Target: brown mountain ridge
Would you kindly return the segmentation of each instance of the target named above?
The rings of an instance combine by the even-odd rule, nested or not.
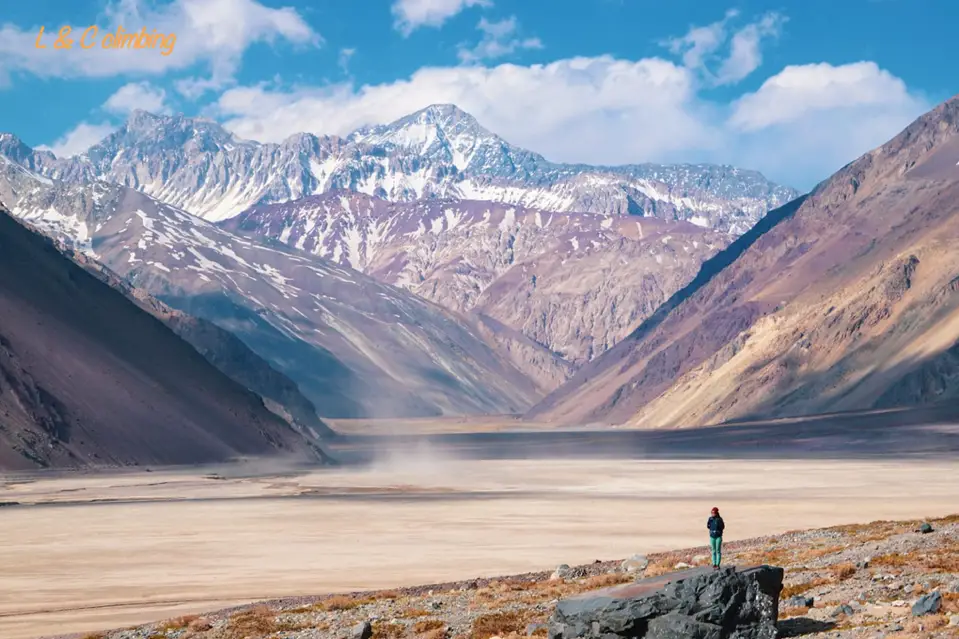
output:
[[[633,333],[531,409],[527,416],[566,422],[612,422],[647,428],[696,426],[734,420],[810,415],[819,413],[925,404],[959,398],[959,201],[959,95],[927,113],[886,144],[844,167],[809,194],[770,213],[758,226],[704,264],[695,280],[677,293]]]

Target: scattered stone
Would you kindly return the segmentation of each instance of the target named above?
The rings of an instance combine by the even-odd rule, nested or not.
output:
[[[838,617],[842,615],[849,616],[855,614],[855,610],[847,604],[843,604],[834,609],[831,615],[834,618]]]
[[[783,606],[791,608],[793,607],[810,608],[814,607],[814,597],[798,596],[794,596],[784,601]]]
[[[442,602],[440,601],[433,601],[431,604],[431,608],[434,610],[438,610],[443,607],[442,606]]]
[[[949,616],[949,625],[952,626],[959,626],[959,614],[954,614]]]
[[[939,610],[941,606],[942,598],[941,594],[937,590],[918,599],[912,607],[912,612],[913,616],[921,616],[929,614],[936,614]]]
[[[693,564],[698,565],[709,563],[711,560],[711,556],[706,554],[698,554],[700,555],[695,555],[692,559]]]
[[[644,555],[636,554],[623,561],[620,567],[621,571],[627,573],[636,573],[645,571],[649,564],[649,560]]]
[[[557,580],[564,580],[568,579],[572,577],[572,571],[571,567],[567,564],[560,564],[556,569],[551,575],[550,580],[556,581]]]
[[[371,639],[373,632],[372,624],[368,621],[364,621],[354,626],[352,630],[352,639]]]
[[[871,557],[867,557],[860,561],[856,565],[857,569],[862,570],[866,569],[870,566]]]
[[[539,630],[547,628],[546,624],[540,623],[529,623],[526,628],[526,635],[531,636],[535,634]]]
[[[930,523],[923,523],[919,528],[919,532],[923,534],[925,534],[932,533],[934,529],[933,528]]]
[[[697,569],[675,574],[641,580],[635,583],[582,594],[558,602],[549,624],[548,635],[550,639],[573,639],[580,637],[647,639],[667,639],[675,637],[692,637],[704,639],[721,639],[734,636],[744,639],[775,639],[783,569],[769,565],[738,571],[732,567],[719,570]]]
[[[952,582],[948,587],[948,592],[953,593],[959,593],[959,580]]]
[[[674,567],[674,569],[679,570],[683,570],[691,568],[690,564],[689,564],[685,562],[678,562]]]

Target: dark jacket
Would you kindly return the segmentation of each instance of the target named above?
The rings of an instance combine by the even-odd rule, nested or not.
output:
[[[718,515],[714,516],[710,516],[707,522],[707,527],[709,530],[710,537],[715,538],[721,538],[724,530],[724,523],[722,517]]]

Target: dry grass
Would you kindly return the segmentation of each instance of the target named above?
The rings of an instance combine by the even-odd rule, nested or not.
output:
[[[412,608],[401,611],[398,615],[399,618],[412,619],[431,616],[433,613],[424,609],[418,608]]]
[[[930,550],[905,553],[891,553],[874,557],[870,565],[892,568],[908,568],[920,570],[927,572],[959,572],[959,542],[951,539],[943,539],[937,546]]]
[[[588,577],[584,579],[567,582],[545,580],[540,582],[532,581],[507,580],[495,582],[484,588],[477,590],[474,596],[476,602],[481,602],[490,609],[495,609],[516,603],[532,605],[585,592],[632,582],[636,576],[623,573],[610,573]]]
[[[837,564],[830,567],[830,571],[834,580],[841,582],[846,580],[854,576],[857,570],[856,566],[848,561],[843,563]]]
[[[108,636],[104,633],[100,632],[96,632],[85,635],[82,639],[104,639]]]
[[[372,635],[373,639],[393,639],[404,636],[407,630],[406,626],[400,623],[380,622],[375,622],[372,626],[373,631]]]
[[[686,563],[692,565],[691,557],[687,554],[679,553],[666,553],[666,554],[650,557],[650,563],[642,575],[645,577],[657,577],[675,570],[675,566],[680,563]]]
[[[732,554],[732,558],[738,563],[750,565],[758,565],[763,564],[783,566],[791,563],[791,553],[787,548],[777,547],[765,547],[767,548],[743,551]]]
[[[354,609],[361,606],[370,604],[375,602],[374,598],[366,596],[359,597],[349,596],[337,595],[315,604],[317,609],[328,611],[341,611]]]
[[[416,634],[424,634],[433,631],[446,628],[446,624],[444,621],[437,619],[430,619],[426,620],[421,620],[414,623],[411,630]]]
[[[420,639],[446,639],[449,633],[449,629],[444,626],[442,627],[433,629],[417,635]]]
[[[507,612],[497,612],[479,616],[474,620],[469,637],[473,639],[488,639],[495,636],[504,637],[512,633],[520,634],[525,632],[525,628],[530,619],[529,613],[525,612],[511,611]]]
[[[255,636],[267,635],[280,630],[274,611],[268,607],[260,605],[232,615],[225,629],[227,632],[226,636],[230,639],[244,639],[249,636]]]
[[[806,614],[810,609],[806,607],[788,607],[779,611],[779,619],[785,619],[789,618],[802,616]]]
[[[780,599],[787,599],[791,597],[803,594],[814,588],[830,584],[832,580],[820,577],[809,581],[796,584],[792,584],[784,587],[780,595]]]
[[[199,615],[187,615],[163,622],[158,628],[162,633],[167,633],[171,631],[184,629],[189,627],[195,622],[200,619]]]

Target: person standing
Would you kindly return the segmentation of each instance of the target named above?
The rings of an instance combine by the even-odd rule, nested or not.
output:
[[[721,557],[722,539],[724,528],[724,522],[717,507],[712,507],[711,514],[707,522],[710,538],[710,546],[714,570],[719,570],[721,562]]]

